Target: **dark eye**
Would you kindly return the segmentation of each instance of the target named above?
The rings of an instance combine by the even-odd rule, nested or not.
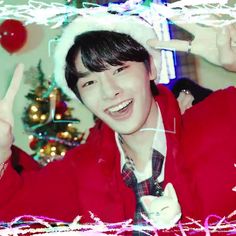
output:
[[[122,66],[118,68],[113,72],[113,75],[117,74],[121,72],[127,68],[129,67],[127,66]]]
[[[85,83],[81,86],[84,87],[82,88],[87,87],[95,83],[95,81],[89,81]]]
[[[162,211],[169,208],[169,206],[166,206],[164,207],[159,211]]]

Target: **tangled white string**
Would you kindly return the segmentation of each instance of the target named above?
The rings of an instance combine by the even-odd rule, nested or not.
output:
[[[128,5],[134,7],[127,11],[127,7],[123,7],[125,14],[133,14],[134,8],[136,14],[138,12],[143,14],[143,11],[150,11],[161,21],[171,17],[178,18],[178,21],[184,22],[188,22],[203,24],[209,26],[221,27],[236,22],[236,4],[233,6],[229,6],[227,0],[205,0],[191,1],[191,7],[189,4],[190,1],[184,0],[179,1],[165,5],[157,4],[151,4],[151,8],[146,8],[139,4],[139,1],[135,0],[130,0]],[[60,26],[70,17],[80,14],[86,14],[86,10],[58,3],[47,3],[33,0],[29,0],[28,4],[14,5],[5,4],[4,1],[0,1],[0,19],[17,19],[25,22],[26,25],[33,23],[47,25],[52,28],[56,28]],[[91,12],[91,8],[85,8],[90,12]],[[227,16],[227,20],[225,20],[225,16]]]

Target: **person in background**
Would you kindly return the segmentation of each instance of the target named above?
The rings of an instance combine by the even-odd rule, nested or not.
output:
[[[207,97],[213,92],[211,89],[205,88],[199,85],[195,82],[187,78],[180,78],[169,84],[171,84],[171,90],[177,99],[181,112],[181,114],[184,114],[187,109],[188,109],[194,105],[202,101]]]

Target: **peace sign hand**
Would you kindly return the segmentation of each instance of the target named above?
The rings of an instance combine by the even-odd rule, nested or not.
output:
[[[8,157],[10,156],[11,152],[11,146],[13,142],[13,138],[12,129],[14,122],[12,107],[13,108],[14,99],[18,90],[19,90],[20,84],[23,77],[24,64],[18,64],[16,68],[11,82],[6,94],[2,100],[0,100],[0,163],[1,163],[5,162]]]
[[[171,19],[173,23],[177,25],[192,34],[194,38],[192,42],[181,40],[158,41],[157,39],[152,39],[148,40],[147,44],[154,48],[159,49],[166,49],[186,52],[201,56],[202,57],[212,63],[216,65],[221,66],[230,71],[236,72],[236,25],[230,25],[226,26],[217,29],[212,27],[205,26],[201,26],[194,23],[182,23],[181,25],[177,18],[175,19]]]

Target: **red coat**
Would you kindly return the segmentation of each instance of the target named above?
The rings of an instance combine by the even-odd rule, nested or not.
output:
[[[86,143],[68,152],[64,159],[51,164],[39,171],[25,173],[20,177],[9,165],[0,183],[0,221],[9,221],[15,216],[26,214],[45,216],[66,221],[71,221],[78,215],[82,215],[82,222],[91,222],[89,210],[105,222],[113,222],[122,221],[133,217],[135,210],[135,195],[123,182],[120,172],[120,156],[116,145],[113,131],[100,121],[92,130]],[[181,117],[178,105],[172,94],[164,86],[159,86],[160,94],[156,97],[162,113],[165,129],[169,131],[166,135],[167,141],[167,153],[165,171],[165,183],[172,182],[176,190],[182,208],[183,216],[190,216],[196,219],[200,218],[204,219],[209,214],[213,213],[222,216],[226,216],[236,208],[236,193],[231,190],[236,184],[236,169],[234,165],[236,161],[236,111],[235,107],[236,97],[236,89],[231,87],[214,93],[206,99],[189,110]]]
[[[41,169],[41,167],[33,158],[23,151],[17,147],[16,146],[12,146],[12,154],[10,160],[11,164],[18,172],[19,173],[23,173],[21,172],[28,171],[37,170]]]

